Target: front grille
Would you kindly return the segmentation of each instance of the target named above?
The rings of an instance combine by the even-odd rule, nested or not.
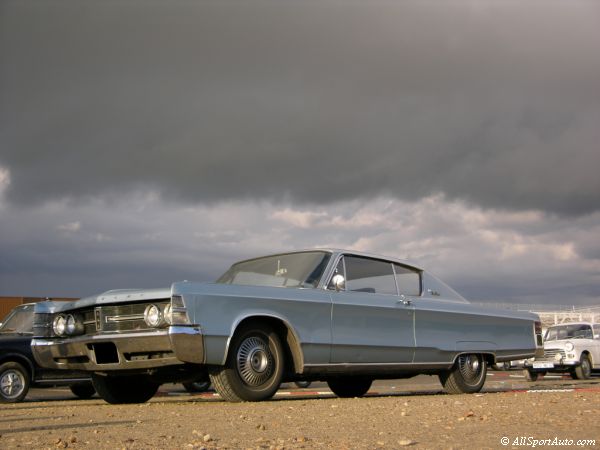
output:
[[[86,309],[81,312],[83,315],[85,334],[124,332],[151,330],[155,329],[147,325],[144,320],[144,312],[148,305],[155,304],[164,310],[165,306],[170,302],[167,300],[158,300],[160,301],[127,304],[98,306],[92,309]]]
[[[551,361],[555,361],[557,353],[558,354],[560,354],[561,358],[565,358],[565,356],[566,356],[564,351],[560,349],[544,349],[544,354],[543,358],[536,358],[536,360],[545,361],[543,360]]]

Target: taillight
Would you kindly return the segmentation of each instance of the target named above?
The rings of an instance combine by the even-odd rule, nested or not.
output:
[[[541,321],[535,321],[534,324],[535,334],[541,335],[542,333],[542,325]]]

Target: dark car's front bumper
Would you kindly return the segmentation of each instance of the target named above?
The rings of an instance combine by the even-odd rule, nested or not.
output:
[[[105,371],[134,369],[147,369],[186,363],[200,364],[204,362],[203,334],[199,326],[171,326],[162,330],[140,332],[87,335],[65,338],[37,338],[32,341],[33,355],[40,366],[48,368],[93,371]]]

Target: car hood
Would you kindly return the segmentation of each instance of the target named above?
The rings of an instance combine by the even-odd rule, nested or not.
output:
[[[87,297],[71,302],[41,302],[36,304],[36,313],[53,313],[78,309],[105,304],[114,304],[126,302],[161,299],[171,299],[172,287],[168,288],[144,289],[130,289],[112,290],[96,295]]]

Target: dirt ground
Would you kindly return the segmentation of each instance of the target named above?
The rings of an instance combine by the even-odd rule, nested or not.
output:
[[[159,396],[142,405],[109,405],[100,399],[35,401],[0,406],[0,449],[26,448],[161,449],[322,449],[475,448],[600,448],[600,388],[598,383],[578,386],[574,391],[552,391],[541,389],[536,392],[517,392],[510,390],[471,395],[448,395],[437,392],[389,393],[353,399],[341,399],[330,396],[289,396],[262,403],[228,403],[205,396],[181,394]],[[548,440],[545,445],[538,441]]]

